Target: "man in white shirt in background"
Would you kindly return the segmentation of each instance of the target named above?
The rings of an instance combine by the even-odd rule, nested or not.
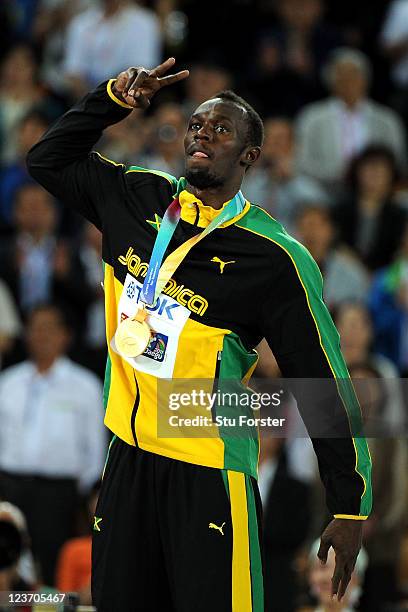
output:
[[[26,516],[34,555],[39,559],[44,583],[53,584],[56,557],[61,546],[71,534],[78,506],[78,492],[86,493],[94,482],[100,478],[106,449],[106,440],[102,416],[102,387],[97,377],[65,356],[70,340],[68,325],[62,312],[56,306],[44,305],[33,310],[28,320],[27,335],[29,359],[4,371],[0,376],[0,496],[20,507]]]
[[[67,30],[67,39],[65,61],[65,72],[74,96],[80,96],[98,83],[120,72],[130,65],[154,66],[160,62],[162,41],[159,21],[154,12],[127,0],[99,0],[94,6],[74,17]]]
[[[307,105],[300,113],[297,121],[298,137],[298,162],[300,171],[320,181],[329,189],[338,187],[343,179],[351,159],[371,143],[380,144],[390,147],[402,169],[406,161],[406,136],[402,121],[393,110],[377,103],[368,97],[371,74],[371,68],[368,58],[358,50],[350,48],[338,48],[333,54],[331,59],[326,67],[324,76],[331,95],[327,99]]]

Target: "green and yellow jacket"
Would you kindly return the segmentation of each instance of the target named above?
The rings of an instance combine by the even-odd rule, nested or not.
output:
[[[370,457],[365,439],[360,436],[361,414],[339,346],[339,337],[322,298],[322,277],[316,264],[306,249],[289,235],[278,222],[260,207],[247,202],[241,214],[214,231],[191,250],[163,291],[151,316],[151,324],[160,328],[160,343],[133,364],[116,353],[112,340],[120,320],[129,316],[140,291],[163,214],[177,192],[182,210],[181,219],[169,246],[168,253],[205,227],[219,211],[205,205],[185,189],[177,179],[163,172],[112,162],[92,150],[104,129],[126,117],[132,110],[112,94],[112,80],[91,92],[56,122],[28,154],[27,161],[30,174],[55,196],[78,211],[101,230],[103,237],[104,283],[106,310],[106,330],[109,353],[105,384],[106,426],[126,443],[164,456],[209,467],[239,471],[257,476],[258,436],[229,436],[222,426],[213,428],[211,435],[196,437],[158,435],[157,392],[161,380],[195,380],[234,379],[245,385],[256,365],[257,357],[254,347],[265,337],[285,378],[330,379],[336,382],[336,398],[349,434],[340,438],[313,438],[330,511],[337,517],[365,519],[371,510]],[[310,403],[303,405],[301,396],[296,399],[306,423]],[[318,401],[314,418],[324,409]]]

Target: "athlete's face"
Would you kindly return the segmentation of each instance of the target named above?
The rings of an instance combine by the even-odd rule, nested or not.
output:
[[[205,102],[196,109],[190,119],[184,142],[186,178],[190,184],[200,189],[221,187],[234,176],[243,176],[246,167],[252,163],[251,152],[255,149],[245,145],[247,131],[246,109],[217,98]]]

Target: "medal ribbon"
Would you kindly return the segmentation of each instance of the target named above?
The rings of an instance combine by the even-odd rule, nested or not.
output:
[[[170,254],[162,264],[165,252],[175,231],[181,216],[181,206],[177,194],[165,212],[155,241],[146,276],[141,293],[142,300],[146,305],[151,306],[155,304],[158,297],[178,267],[187,255],[191,248],[222,224],[230,220],[242,212],[245,205],[245,198],[240,190],[235,196],[211,222],[202,232],[187,240]]]

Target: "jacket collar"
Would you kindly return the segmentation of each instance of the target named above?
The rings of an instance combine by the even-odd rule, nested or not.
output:
[[[181,219],[189,223],[194,224],[201,228],[207,227],[211,222],[226,206],[230,200],[224,203],[221,209],[216,209],[203,203],[199,198],[185,189],[183,189],[178,195],[181,208]],[[244,208],[242,212],[218,227],[224,228],[234,223],[244,216],[249,210],[250,204],[246,199]],[[198,220],[197,217],[197,210],[198,212]]]

